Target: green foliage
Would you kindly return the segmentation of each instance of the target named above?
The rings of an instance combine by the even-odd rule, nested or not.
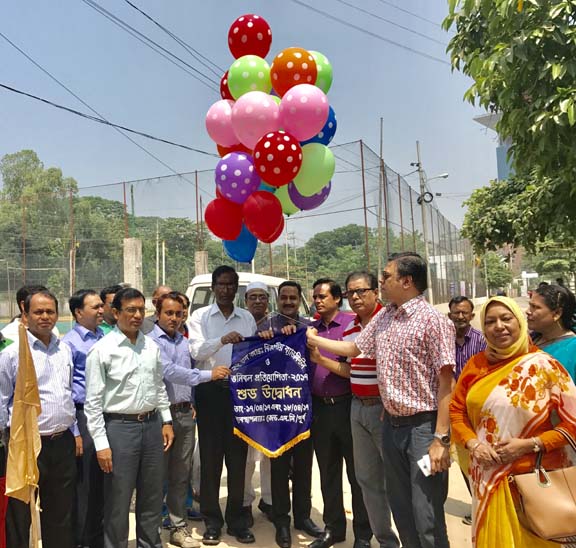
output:
[[[487,286],[492,290],[506,287],[513,279],[512,273],[507,265],[501,256],[494,252],[487,252],[482,258],[482,267],[485,278],[487,273]]]

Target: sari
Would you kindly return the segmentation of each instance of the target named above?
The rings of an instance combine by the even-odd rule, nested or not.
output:
[[[576,378],[576,336],[566,336],[556,341],[540,345],[537,340],[536,343],[540,349],[546,352],[562,364],[568,372],[574,381]]]
[[[490,364],[485,353],[478,353],[470,359],[458,380],[450,405],[452,437],[461,446],[475,438],[488,445],[510,438],[530,438],[538,435],[545,448],[543,467],[553,469],[572,465],[574,461],[573,453],[560,433],[553,430],[554,426],[561,426],[576,435],[576,387],[562,365],[531,344],[526,353]],[[540,539],[522,526],[515,509],[515,493],[508,483],[508,475],[533,471],[537,454],[529,453],[510,463],[480,466],[473,456],[466,462],[460,462],[464,470],[468,470],[473,494],[473,515],[472,540],[475,548],[492,548],[501,546],[508,548],[534,548],[557,547],[558,544]],[[469,454],[461,447],[458,454]]]

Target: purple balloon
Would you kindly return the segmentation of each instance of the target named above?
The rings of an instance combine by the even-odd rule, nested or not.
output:
[[[244,203],[248,196],[259,188],[261,180],[255,170],[252,157],[245,153],[231,152],[226,155],[218,162],[215,172],[215,180],[218,188],[223,197],[233,202],[240,204]]]
[[[329,196],[331,188],[331,182],[324,186],[319,193],[306,197],[300,194],[292,181],[288,185],[288,194],[293,204],[300,210],[311,210],[321,205]]]

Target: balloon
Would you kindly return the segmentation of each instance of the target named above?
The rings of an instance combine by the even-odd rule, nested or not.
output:
[[[260,177],[270,185],[277,187],[287,184],[295,177],[299,170],[302,163],[302,151],[299,142],[292,136],[281,130],[265,134],[254,147],[254,163],[256,170]]]
[[[217,144],[218,153],[220,157],[223,157],[231,152],[235,152],[244,153],[252,156],[252,150],[240,143],[236,143],[236,144],[226,147]]]
[[[250,263],[254,257],[258,242],[256,238],[247,230],[246,226],[243,225],[239,236],[234,240],[224,240],[223,243],[224,249],[227,255],[233,260],[244,263]]]
[[[230,92],[229,88],[228,87],[228,71],[226,71],[222,77],[220,83],[220,94],[223,100],[224,99],[232,100],[234,99]]]
[[[222,239],[233,240],[239,236],[242,228],[242,206],[222,198],[218,197],[210,202],[207,206],[204,215],[205,220],[208,227],[215,236]]]
[[[304,141],[313,137],[318,134],[325,124],[328,117],[329,109],[328,101],[324,92],[315,86],[308,84],[300,84],[290,89],[283,97],[280,106],[280,126],[299,141]]]
[[[288,184],[277,189],[274,194],[277,197],[281,204],[283,213],[289,216],[294,214],[300,211],[294,204],[291,200],[288,191]]]
[[[212,140],[218,144],[225,146],[230,146],[235,144],[239,141],[232,128],[232,108],[234,101],[222,99],[216,102],[210,107],[207,113],[205,122],[207,131]]]
[[[303,160],[301,168],[298,174],[294,179],[294,184],[299,193],[305,197],[309,197],[320,192],[323,187],[326,186],[332,177],[335,169],[335,160],[332,151],[327,147],[318,143],[310,143],[302,147],[303,155]]]
[[[267,238],[260,240],[264,243],[271,243],[277,240],[283,232],[285,225],[284,217],[282,216],[280,219],[281,221],[276,231],[271,235]]]
[[[233,56],[237,58],[250,54],[265,57],[268,53],[270,49],[272,38],[272,33],[269,24],[260,16],[252,14],[247,14],[236,19],[229,29],[228,38],[228,42],[230,50]]]
[[[270,95],[260,91],[253,91],[241,96],[236,102],[232,110],[232,127],[238,141],[252,150],[263,135],[269,132],[276,131],[279,127],[279,106],[272,100]]]
[[[307,50],[297,47],[290,47],[280,52],[274,59],[270,69],[272,85],[275,91],[282,96],[291,88],[296,85],[306,83],[313,85],[316,81],[317,77],[317,70],[316,63],[313,57]]]
[[[316,142],[324,145],[328,145],[332,140],[335,134],[337,127],[337,123],[334,111],[332,107],[329,107],[329,112],[328,117],[325,124],[318,134],[304,142],[300,143],[303,145]]]
[[[324,93],[328,93],[333,80],[333,70],[331,64],[325,55],[319,52],[310,50],[309,52],[315,60],[317,69],[317,78],[314,84],[321,89]]]
[[[228,87],[232,96],[236,99],[251,91],[261,91],[265,93],[269,93],[271,89],[270,72],[270,68],[267,62],[263,58],[253,55],[246,55],[236,60],[230,67],[228,71]]]
[[[326,186],[322,188],[320,192],[311,196],[307,197],[300,194],[293,183],[288,184],[287,188],[288,190],[288,195],[293,204],[301,210],[311,210],[321,205],[329,196],[331,188],[331,181]]]
[[[248,155],[241,153],[232,152],[223,157],[217,164],[215,172],[215,179],[217,187],[225,198],[233,202],[240,204],[244,203],[248,196],[258,188],[261,181],[254,168],[252,158]]]
[[[260,191],[265,191],[274,193],[276,191],[276,187],[271,186],[262,181],[258,189]]]
[[[274,194],[264,191],[256,191],[248,197],[244,203],[243,208],[244,222],[249,231],[260,240],[269,240],[270,237],[275,234],[281,222],[282,216],[282,206]]]

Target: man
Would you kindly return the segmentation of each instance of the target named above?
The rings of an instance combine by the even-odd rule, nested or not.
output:
[[[104,492],[106,504],[104,510],[104,548],[128,548],[129,515],[132,493],[136,488],[136,526],[138,546],[149,548],[162,548],[159,532],[161,521],[163,470],[163,451],[169,450],[174,437],[168,399],[163,381],[163,368],[158,345],[139,331],[145,312],[145,298],[141,292],[133,288],[125,288],[115,294],[112,304],[116,327],[92,347],[87,359],[85,409],[89,432],[94,441],[98,462],[104,474]]]
[[[253,526],[252,505],[256,497],[252,481],[255,469],[256,461],[260,460],[260,472],[261,498],[258,504],[258,508],[270,519],[272,510],[272,505],[270,479],[270,459],[252,447],[248,447],[245,480],[245,486],[243,504],[243,512],[249,526]],[[268,317],[268,311],[269,299],[268,286],[262,282],[252,282],[246,287],[245,296],[246,309],[251,313],[259,331]]]
[[[453,322],[456,329],[456,343],[455,350],[456,366],[454,374],[455,381],[457,381],[465,365],[471,356],[486,349],[487,344],[482,333],[471,326],[471,322],[474,317],[474,304],[467,296],[458,296],[451,299],[449,303],[449,318]],[[472,525],[472,519],[471,514],[466,514],[462,520],[466,525]],[[464,470],[462,470],[463,477],[470,493],[471,493],[468,477]]]
[[[103,320],[100,325],[100,327],[104,334],[109,333],[114,328],[116,321],[112,308],[112,304],[115,294],[124,288],[118,284],[104,288],[100,293],[100,297],[103,303]]]
[[[77,545],[82,547],[103,548],[103,530],[102,525],[104,500],[102,487],[103,477],[102,472],[99,468],[93,441],[88,432],[84,410],[86,395],[86,357],[88,352],[96,342],[105,335],[99,326],[103,320],[103,303],[99,295],[93,290],[83,289],[74,293],[69,300],[69,308],[76,322],[73,328],[61,340],[71,348],[73,367],[73,398],[76,410],[76,418],[83,445],[83,455],[79,463],[76,490],[76,518],[75,529]]]
[[[353,455],[353,443],[350,425],[351,395],[350,380],[338,375],[331,371],[327,361],[338,361],[337,357],[330,352],[323,351],[311,354],[311,358],[317,365],[313,370],[312,384],[313,406],[313,421],[311,431],[319,469],[324,507],[323,516],[325,527],[324,534],[310,545],[311,548],[327,548],[338,542],[343,542],[346,537],[346,518],[343,502],[342,469],[344,460],[352,493],[354,548],[369,548],[372,533],[361,490],[356,479]],[[313,284],[313,301],[320,318],[312,324],[317,331],[320,338],[341,341],[345,328],[349,324],[351,316],[339,310],[342,299],[342,293],[340,285],[330,278],[321,278]]]
[[[427,264],[417,253],[407,252],[392,255],[382,274],[381,284],[384,297],[390,304],[367,325],[354,341],[335,342],[319,337],[309,330],[309,343],[341,355],[355,357],[361,354],[376,359],[379,388],[385,411],[383,426],[383,458],[390,504],[402,544],[414,548],[445,548],[449,546],[444,513],[444,505],[448,489],[449,448],[450,444],[448,411],[455,360],[455,342],[454,327],[449,320],[425,301],[423,294],[427,287]],[[425,477],[417,462],[425,455],[429,456],[432,475]]]
[[[201,545],[191,535],[186,522],[186,500],[188,485],[192,464],[192,454],[195,442],[195,426],[192,402],[192,387],[204,382],[225,378],[230,372],[227,367],[215,367],[211,372],[193,369],[187,339],[178,331],[184,315],[184,310],[181,294],[172,291],[159,297],[156,303],[158,321],[150,335],[160,348],[164,372],[164,381],[169,399],[175,437],[174,442],[169,451],[165,453],[165,479],[167,483],[166,503],[171,524],[170,543],[183,548],[195,548]]]
[[[38,417],[38,426],[41,439],[41,450],[38,457],[40,502],[42,510],[40,514],[42,541],[44,548],[72,548],[76,547],[72,518],[74,504],[76,473],[75,457],[82,453],[82,442],[75,424],[75,410],[72,395],[73,364],[69,347],[61,343],[52,332],[58,318],[58,303],[56,297],[46,289],[27,296],[24,302],[22,319],[28,327],[28,340],[37,378],[42,413]],[[13,399],[19,360],[19,345],[13,343],[0,354],[0,415],[8,417],[8,428],[12,420]],[[29,546],[30,507],[19,500],[10,497],[6,518],[7,547],[12,548],[22,548]]]
[[[157,304],[158,300],[161,296],[172,292],[173,290],[169,286],[162,285],[155,287],[152,297],[152,304],[154,308],[154,313],[151,315],[144,318],[141,329],[144,334],[149,334],[153,330],[158,319],[156,309],[157,311]]]
[[[252,543],[256,540],[247,525],[242,511],[247,448],[246,443],[233,434],[233,408],[228,379],[208,382],[198,386],[195,392],[201,466],[200,509],[207,526],[202,539],[205,545],[216,545],[220,543],[221,531],[224,521],[219,503],[220,482],[224,457],[227,469],[228,490],[225,517],[229,533],[242,543]],[[231,366],[232,345],[256,333],[256,323],[249,311],[233,306],[238,287],[238,275],[231,266],[219,266],[212,274],[212,290],[215,296],[215,304],[194,311],[189,322],[189,338],[191,354],[199,369],[211,371],[217,365]]]
[[[292,464],[292,503],[295,529],[300,530],[313,537],[319,537],[324,533],[313,521],[310,517],[311,509],[311,489],[313,454],[312,438],[308,438],[300,442],[277,458],[271,459],[272,520],[276,528],[276,543],[281,548],[289,548],[291,544],[290,523],[290,500],[289,477]],[[293,281],[286,281],[281,283],[278,289],[278,314],[274,316],[262,327],[272,329],[270,336],[291,332],[308,325],[308,320],[299,315],[299,311],[302,297],[301,285]],[[292,326],[291,330],[287,332],[287,326]]]

